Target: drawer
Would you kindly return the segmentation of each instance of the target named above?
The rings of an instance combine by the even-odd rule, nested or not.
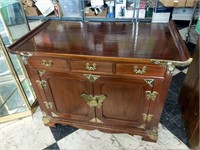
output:
[[[35,68],[39,69],[50,70],[55,71],[59,71],[64,72],[68,70],[68,66],[67,61],[68,60],[60,58],[46,57],[31,57],[28,61],[29,65]]]
[[[104,73],[112,74],[112,69],[113,71],[112,66],[113,66],[111,62],[106,62],[96,61],[92,61],[76,60],[72,60],[70,61],[71,65],[72,72],[89,72]]]
[[[116,74],[120,74],[135,75],[153,76],[164,76],[166,69],[166,67],[157,65],[153,65],[141,64],[129,64],[123,63],[120,63],[116,64]]]

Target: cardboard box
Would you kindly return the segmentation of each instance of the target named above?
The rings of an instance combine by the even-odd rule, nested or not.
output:
[[[161,3],[166,7],[193,7],[196,1],[194,0],[160,0]]]
[[[186,3],[186,7],[194,7],[194,6],[196,2],[195,0],[187,0]]]
[[[24,9],[26,17],[27,16],[39,16],[41,14],[36,7],[27,7],[25,8]]]
[[[187,0],[160,0],[161,3],[166,7],[185,7],[186,1]]]

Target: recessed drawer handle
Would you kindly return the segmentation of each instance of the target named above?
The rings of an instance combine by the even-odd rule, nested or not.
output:
[[[51,60],[42,60],[42,65],[45,67],[52,67],[53,65],[53,61]]]
[[[97,68],[97,64],[95,63],[92,64],[92,66],[88,63],[86,63],[85,68],[86,70],[93,71],[97,69],[96,66]]]
[[[146,68],[148,67],[144,66],[141,68],[143,69],[138,69],[139,67],[138,66],[134,66],[133,71],[134,73],[138,74],[142,74],[146,73]]]

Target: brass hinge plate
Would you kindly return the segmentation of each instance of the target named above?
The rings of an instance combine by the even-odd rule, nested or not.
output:
[[[154,100],[158,97],[157,96],[159,93],[155,91],[151,92],[152,91],[145,91],[147,100]]]
[[[39,86],[40,88],[44,89],[46,86],[46,81],[45,80],[41,80],[40,82],[40,80],[36,80],[36,82]]]
[[[47,109],[53,109],[53,103],[51,102],[44,101],[44,103]]]
[[[144,122],[145,121],[146,121],[150,122],[153,116],[152,114],[142,114]]]

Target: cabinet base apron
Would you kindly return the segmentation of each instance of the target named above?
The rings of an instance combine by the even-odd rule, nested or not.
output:
[[[86,130],[94,130],[96,129],[103,132],[110,133],[126,133],[130,135],[138,135],[142,137],[142,140],[153,142],[156,142],[158,138],[158,127],[153,127],[153,128],[148,130],[144,129],[141,128],[143,127],[133,128],[128,128],[130,127],[124,128],[116,127],[105,125],[102,126],[101,124],[89,124],[81,122],[77,122],[64,119],[54,118],[53,118],[49,116],[43,116],[42,120],[43,120],[44,125],[51,127],[56,127],[57,124],[65,125],[69,125],[74,127]]]

